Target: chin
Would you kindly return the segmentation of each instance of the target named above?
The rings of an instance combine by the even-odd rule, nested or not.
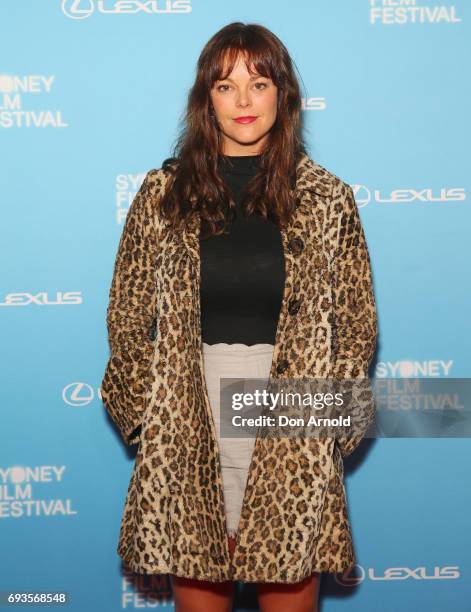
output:
[[[263,138],[264,134],[265,133],[251,133],[247,134],[247,133],[242,136],[240,134],[236,134],[232,135],[232,138],[238,142],[239,142],[243,144],[250,144],[256,142],[262,138]]]

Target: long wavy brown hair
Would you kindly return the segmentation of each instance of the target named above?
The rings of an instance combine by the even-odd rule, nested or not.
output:
[[[176,228],[197,210],[202,218],[201,237],[224,233],[227,223],[232,217],[235,204],[233,194],[218,172],[218,162],[223,155],[221,134],[213,110],[210,93],[215,82],[227,78],[241,53],[249,73],[271,78],[278,89],[277,117],[268,135],[266,145],[261,153],[259,170],[248,184],[241,204],[246,215],[257,214],[266,219],[270,219],[280,226],[288,222],[296,205],[293,198],[296,176],[296,167],[301,155],[307,152],[301,136],[301,100],[299,84],[294,72],[293,63],[286,48],[276,35],[262,25],[234,22],[222,28],[207,42],[198,59],[196,79],[190,90],[182,129],[173,149],[173,156],[166,159],[161,166],[171,174],[169,186],[160,203],[161,214]]]

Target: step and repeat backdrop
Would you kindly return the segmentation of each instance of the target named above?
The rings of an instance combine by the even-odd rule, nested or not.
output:
[[[7,592],[67,593],[70,610],[174,609],[169,576],[136,575],[123,565],[116,551],[120,518],[137,447],[124,447],[100,400],[99,387],[108,356],[105,316],[114,259],[127,210],[147,171],[158,167],[172,153],[201,48],[218,29],[233,21],[259,23],[271,29],[287,46],[299,72],[303,101],[304,133],[311,157],[353,186],[370,252],[379,319],[379,342],[372,373],[375,378],[463,378],[470,376],[469,203],[470,172],[469,129],[471,10],[468,0],[237,0],[0,0],[0,190],[2,203],[0,316],[2,329],[0,500],[1,559],[0,588],[4,600]],[[469,438],[419,437],[369,438],[345,463],[346,486],[358,564],[350,574],[324,575],[321,588],[322,611],[471,611]],[[254,584],[239,584],[234,610],[257,610]]]

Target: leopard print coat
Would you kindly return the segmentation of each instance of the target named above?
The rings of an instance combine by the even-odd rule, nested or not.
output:
[[[363,405],[363,426],[355,435],[341,438],[257,438],[251,460],[233,558],[229,554],[225,524],[222,481],[216,434],[203,373],[199,293],[199,215],[185,229],[173,231],[158,213],[159,200],[170,174],[162,169],[149,170],[129,210],[118,247],[109,296],[107,321],[110,355],[99,391],[105,407],[126,444],[139,444],[124,506],[117,552],[133,572],[153,574],[170,574],[215,582],[234,580],[246,582],[297,583],[315,571],[335,573],[349,570],[356,562],[346,501],[343,459],[357,447],[374,417],[374,403],[358,396],[358,405]],[[298,164],[294,191],[297,207],[289,226],[281,230],[285,261],[285,285],[269,379],[304,377],[368,378],[368,370],[376,345],[376,311],[368,249],[351,187],[305,154]]]

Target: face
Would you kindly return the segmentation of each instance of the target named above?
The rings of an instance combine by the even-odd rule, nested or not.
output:
[[[227,79],[215,82],[210,93],[211,100],[222,137],[222,152],[226,155],[255,155],[261,153],[268,138],[268,134],[276,119],[277,111],[277,88],[270,78],[250,74],[241,55]]]

